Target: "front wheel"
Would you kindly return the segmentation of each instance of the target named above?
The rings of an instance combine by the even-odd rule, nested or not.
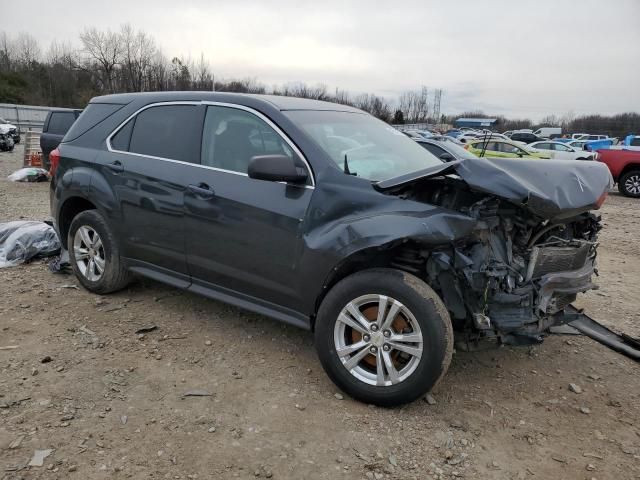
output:
[[[621,194],[630,197],[636,198],[640,198],[640,170],[633,170],[623,174],[618,181],[618,188]]]
[[[403,271],[382,268],[362,271],[349,276],[334,286],[321,304],[316,321],[315,344],[321,362],[329,377],[344,391],[358,400],[382,406],[392,406],[410,402],[430,391],[447,372],[453,349],[453,331],[449,315],[441,299],[428,285],[418,278]]]

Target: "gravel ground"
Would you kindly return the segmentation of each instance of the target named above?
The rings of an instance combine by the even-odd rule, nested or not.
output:
[[[311,334],[244,311],[140,278],[125,291],[101,298],[80,288],[73,276],[49,274],[44,261],[0,270],[0,347],[17,346],[0,350],[0,479],[134,478],[211,479],[223,478],[398,479],[472,478],[495,479],[640,479],[640,370],[637,364],[582,336],[552,336],[539,346],[456,353],[447,377],[433,393],[434,405],[422,400],[398,409],[379,409],[342,396],[323,372],[313,351]],[[597,319],[639,337],[640,325],[635,302],[640,291],[639,203],[612,193],[602,211],[606,223],[600,250],[600,288],[579,301]],[[21,146],[14,154],[0,153],[0,221],[48,218],[48,184],[13,184],[4,178],[20,166]],[[41,466],[26,466],[37,450],[52,450]],[[155,325],[155,331],[137,335],[138,328]],[[195,391],[210,396],[184,396]]]

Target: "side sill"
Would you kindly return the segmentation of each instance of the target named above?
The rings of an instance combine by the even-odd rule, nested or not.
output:
[[[274,304],[268,304],[252,297],[211,284],[193,284],[188,276],[154,266],[145,262],[128,259],[124,259],[130,271],[145,277],[216,300],[275,319],[302,329],[311,330],[310,319],[303,314]]]

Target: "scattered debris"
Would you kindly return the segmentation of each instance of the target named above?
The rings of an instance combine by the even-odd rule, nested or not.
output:
[[[427,393],[424,398],[424,401],[429,405],[434,405],[437,403],[436,400],[431,393]]]
[[[41,360],[41,362],[42,364],[48,363],[52,361],[52,357],[48,355]]]
[[[573,392],[573,393],[580,394],[583,392],[582,388],[578,385],[574,383],[570,383],[569,386],[569,390]]]
[[[44,465],[44,459],[51,455],[53,453],[53,449],[46,449],[44,450],[35,450],[32,458],[28,464],[28,466],[34,466],[39,467]]]
[[[343,395],[339,393],[336,393],[335,392],[334,397],[339,400],[343,400],[344,398],[344,396]]]
[[[143,327],[142,327],[135,331],[134,333],[138,334],[142,334],[151,332],[157,330],[159,327],[156,325],[151,325]]]
[[[590,414],[591,412],[589,408],[587,407],[581,407],[580,410],[581,413],[586,414]]]
[[[586,452],[582,454],[584,455],[582,456],[589,458],[594,458],[602,460],[604,460],[604,457],[595,453]]]
[[[183,399],[185,397],[191,397],[189,396],[198,397],[211,396],[214,394],[207,392],[209,391],[196,389],[194,390],[190,390],[186,392],[182,395]]]
[[[73,284],[63,284],[62,286],[61,284],[59,288],[66,289],[72,289],[79,290],[79,288],[77,285]]]
[[[0,347],[0,350],[13,350],[19,348],[19,346],[17,345],[10,345],[8,346],[4,346]]]
[[[122,309],[123,307],[124,306],[114,305],[103,310],[105,313],[117,311]]]
[[[31,183],[36,182],[44,182],[48,181],[48,174],[47,170],[40,168],[30,167],[26,167],[18,170],[9,175],[7,179],[13,182],[27,182]]]
[[[96,333],[89,329],[85,326],[83,324],[78,330],[82,332],[91,336],[96,336]]]
[[[126,415],[122,415],[121,417],[121,421],[122,425],[125,425],[126,424],[128,420],[128,416]]]
[[[206,340],[205,343],[206,346],[211,346],[212,344],[213,343],[209,340]]]
[[[8,447],[10,449],[14,449],[18,448],[21,444],[25,437],[25,435],[22,435],[18,437],[11,442]]]
[[[33,259],[46,257],[54,255],[59,252],[61,245],[54,228],[46,223],[35,221],[11,221],[13,222],[0,223],[0,268],[15,266],[29,261]]]

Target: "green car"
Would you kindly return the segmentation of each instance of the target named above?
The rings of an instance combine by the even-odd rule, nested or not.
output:
[[[550,155],[546,153],[534,152],[530,152],[519,146],[514,143],[502,140],[489,139],[485,140],[480,139],[469,141],[464,147],[470,152],[478,156],[506,158],[538,158],[549,159]]]

